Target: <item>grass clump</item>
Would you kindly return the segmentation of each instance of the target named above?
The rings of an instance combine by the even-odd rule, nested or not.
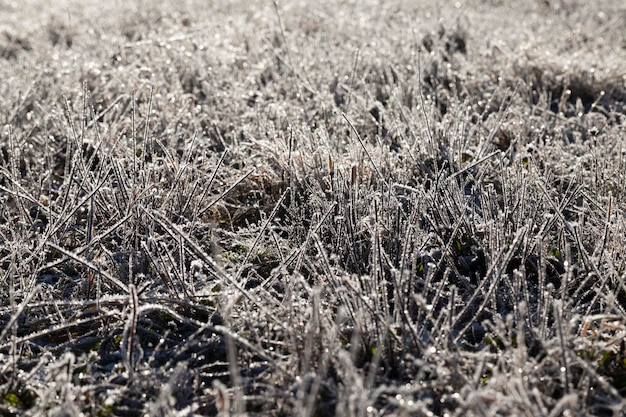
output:
[[[5,5],[0,38],[0,117],[4,125],[0,145],[0,414],[5,415],[368,415],[621,415],[626,383],[624,257],[624,76],[619,2],[522,2],[515,6],[473,0],[453,8],[402,3],[260,2],[175,5],[165,0],[146,9],[133,2],[112,6],[67,1],[53,8],[25,10]],[[553,33],[567,33],[565,45]]]

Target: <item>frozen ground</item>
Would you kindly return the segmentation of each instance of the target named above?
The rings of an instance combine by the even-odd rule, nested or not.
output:
[[[0,2],[0,333],[0,415],[105,415],[512,416],[611,416],[625,413],[626,365],[625,213],[626,205],[626,8],[622,1],[415,1],[112,1]]]

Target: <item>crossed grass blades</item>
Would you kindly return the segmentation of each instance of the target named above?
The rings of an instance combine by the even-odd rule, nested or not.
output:
[[[318,11],[344,17],[333,33],[315,13],[285,13],[285,6],[311,12],[297,3],[257,6],[260,16],[251,24],[243,11],[217,7],[215,20],[189,12],[174,12],[164,3],[109,26],[96,49],[79,25],[89,23],[89,10],[73,26],[51,17],[45,39],[5,32],[0,48],[8,82],[3,88],[0,170],[0,414],[5,415],[346,415],[617,415],[623,411],[626,382],[624,257],[624,80],[618,71],[597,72],[530,54],[501,63],[502,45],[481,54],[480,32],[468,22],[450,20],[413,32],[409,45],[391,29],[412,24],[410,9],[401,15],[379,5],[375,17],[394,24],[381,31],[365,10],[361,20],[323,3]],[[206,23],[218,27],[224,15],[236,20],[243,34],[260,25],[267,36],[259,40],[222,27],[227,39],[216,45],[205,42]],[[60,58],[29,82],[9,75],[20,62],[34,63],[49,48]],[[370,22],[371,36],[388,47],[374,47],[355,35],[354,22]],[[543,12],[582,20],[575,7],[545,3]],[[65,65],[80,50],[89,64],[74,73]],[[601,48],[580,33],[573,34],[578,49]],[[301,34],[325,47],[307,49]],[[610,31],[613,22],[598,20],[599,30]]]

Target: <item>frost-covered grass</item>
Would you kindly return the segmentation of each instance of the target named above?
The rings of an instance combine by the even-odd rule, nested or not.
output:
[[[621,1],[472,1],[458,3],[387,1],[122,1],[109,2],[29,0],[0,4],[0,342],[0,415],[118,415],[495,416],[622,415],[626,408],[626,216],[626,10]]]

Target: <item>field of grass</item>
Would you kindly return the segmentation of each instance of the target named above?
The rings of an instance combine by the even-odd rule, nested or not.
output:
[[[375,0],[129,1],[0,1],[0,416],[146,416],[617,416],[626,413],[626,5],[621,0],[427,1]]]

